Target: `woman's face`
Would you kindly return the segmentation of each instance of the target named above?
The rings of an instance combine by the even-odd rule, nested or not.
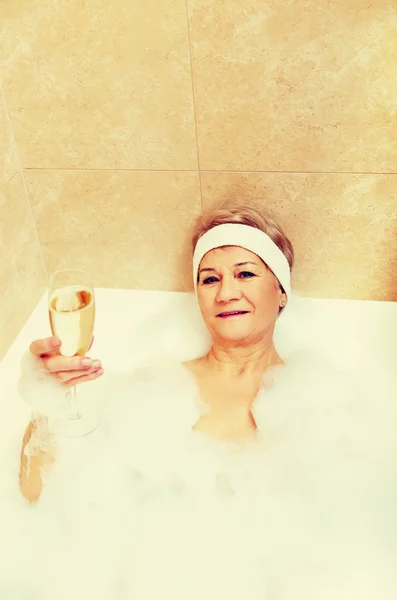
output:
[[[260,340],[268,332],[273,332],[280,306],[280,300],[284,295],[276,278],[270,270],[256,254],[237,246],[230,246],[212,250],[205,255],[199,267],[199,278],[197,288],[198,300],[203,318],[213,338],[243,344],[250,344]]]

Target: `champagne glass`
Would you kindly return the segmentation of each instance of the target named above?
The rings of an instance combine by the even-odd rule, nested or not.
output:
[[[48,305],[50,324],[53,335],[59,338],[61,342],[60,354],[67,356],[84,356],[90,348],[93,332],[95,316],[95,301],[94,290],[91,279],[85,271],[78,269],[65,269],[53,273],[50,278],[48,294]],[[59,420],[56,425],[62,434],[68,437],[80,437],[88,434],[95,430],[99,424],[98,415],[92,412],[82,414],[77,406],[76,385],[67,391],[68,409],[68,415]]]

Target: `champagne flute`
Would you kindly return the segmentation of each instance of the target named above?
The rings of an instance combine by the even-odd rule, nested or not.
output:
[[[94,290],[91,279],[85,271],[78,269],[65,269],[53,273],[50,278],[48,294],[48,307],[50,324],[53,335],[59,338],[61,342],[60,354],[67,356],[84,356],[90,348],[93,332],[95,316],[95,299]],[[77,408],[76,385],[67,391],[68,407],[68,415],[60,419],[57,424],[62,434],[68,437],[79,437],[89,434],[99,426],[98,414],[82,414]]]

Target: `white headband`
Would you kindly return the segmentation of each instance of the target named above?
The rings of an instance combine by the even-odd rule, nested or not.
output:
[[[288,261],[283,253],[267,234],[256,228],[242,224],[229,223],[216,226],[206,232],[198,241],[196,245],[193,257],[193,273],[195,290],[197,287],[197,277],[198,269],[203,258],[208,252],[214,249],[225,246],[238,246],[246,249],[254,253],[264,261],[278,279],[288,297],[290,297],[291,292],[290,275],[290,269]]]

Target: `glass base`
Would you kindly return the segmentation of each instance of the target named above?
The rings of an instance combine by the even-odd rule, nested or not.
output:
[[[84,414],[76,413],[76,415],[59,419],[53,424],[57,435],[70,438],[76,438],[89,435],[97,429],[100,423],[98,415],[90,413],[88,414]]]

